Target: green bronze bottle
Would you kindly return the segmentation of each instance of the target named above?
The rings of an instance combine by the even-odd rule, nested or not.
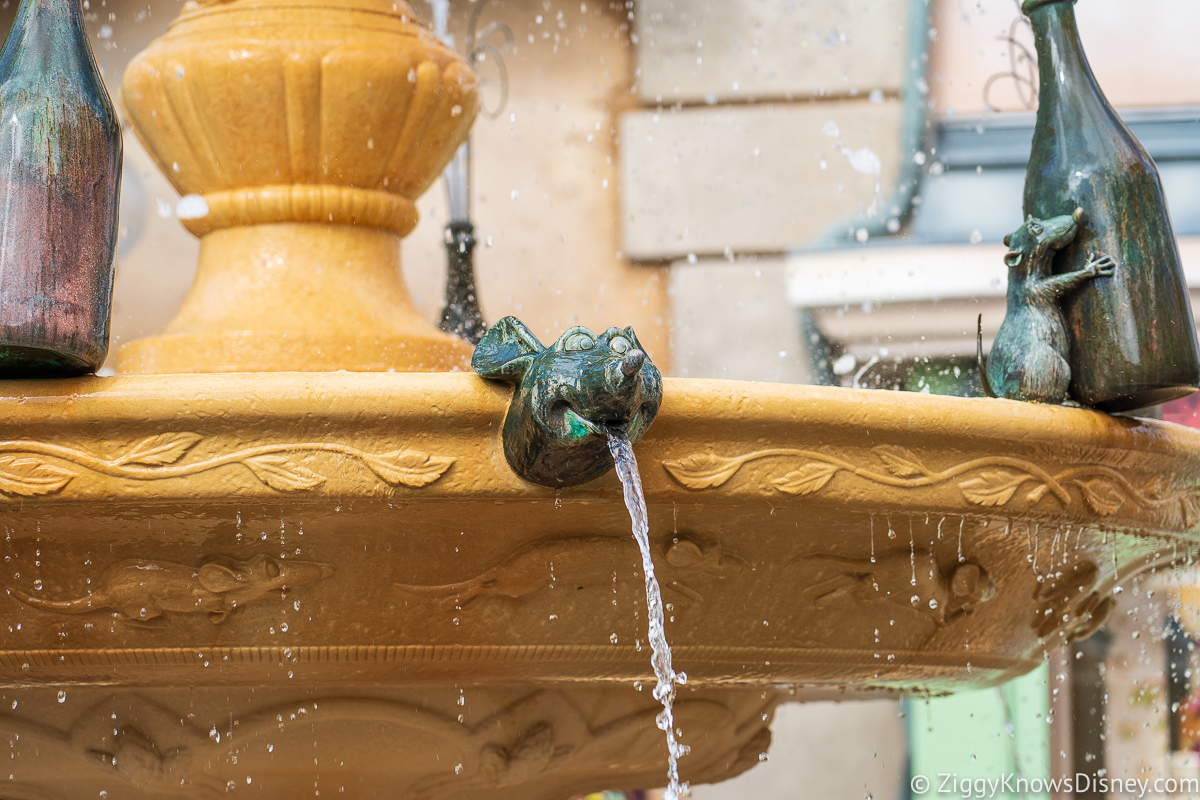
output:
[[[1158,172],[1152,160],[1113,109],[1097,85],[1080,44],[1072,0],[1025,0],[1023,10],[1032,22],[1039,64],[1039,105],[1024,193],[1024,213],[1036,219],[1049,219],[1082,208],[1087,214],[1078,236],[1055,257],[1054,272],[1060,274],[1083,269],[1091,257],[1111,257],[1116,263],[1112,276],[1091,280],[1062,301],[1070,338],[1071,397],[1083,404],[1109,411],[1132,410],[1162,403],[1194,392],[1200,379],[1195,329],[1176,244]]]
[[[0,377],[50,377],[76,375],[94,371],[104,362],[108,345],[122,151],[120,127],[88,42],[79,0],[22,0],[0,60]]]

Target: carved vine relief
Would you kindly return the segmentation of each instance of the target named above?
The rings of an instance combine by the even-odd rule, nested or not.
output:
[[[667,472],[686,489],[698,490],[719,487],[731,479],[746,463],[767,459],[783,459],[802,462],[799,467],[770,480],[776,490],[790,495],[808,495],[823,489],[837,473],[847,473],[870,483],[901,489],[914,489],[954,483],[968,503],[986,507],[1006,507],[1018,494],[1031,505],[1050,495],[1066,508],[1073,504],[1073,488],[1093,512],[1104,517],[1114,515],[1127,503],[1149,510],[1176,510],[1189,528],[1200,522],[1200,489],[1177,482],[1165,474],[1156,475],[1139,488],[1117,469],[1103,464],[1079,464],[1052,474],[1034,463],[1018,458],[997,456],[972,459],[941,470],[929,469],[913,451],[896,445],[882,445],[871,449],[880,462],[878,466],[858,463],[833,455],[804,449],[766,449],[739,456],[723,456],[712,453],[700,453],[662,463]]]
[[[346,444],[319,442],[278,443],[246,448],[188,462],[185,457],[204,438],[195,433],[177,432],[147,437],[113,458],[106,458],[78,448],[27,440],[0,441],[0,494],[27,497],[56,493],[87,472],[131,480],[146,481],[188,477],[231,465],[244,467],[266,486],[282,492],[310,491],[323,483],[327,478],[299,462],[294,456],[315,453],[331,453],[356,459],[387,484],[418,488],[437,481],[454,462],[455,458],[435,456],[413,450],[395,450],[383,453],[371,453]]]

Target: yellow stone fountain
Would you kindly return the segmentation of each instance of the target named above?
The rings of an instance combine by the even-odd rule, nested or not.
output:
[[[121,90],[133,127],[196,214],[184,224],[202,239],[200,270],[182,310],[162,334],[124,347],[119,376],[0,386],[0,495],[4,516],[0,643],[0,739],[8,742],[0,794],[19,800],[230,795],[263,797],[562,798],[581,791],[662,784],[667,751],[655,718],[641,570],[615,475],[560,493],[523,483],[506,465],[498,436],[510,389],[462,372],[471,351],[418,319],[398,277],[399,238],[415,224],[414,200],[438,175],[475,116],[475,77],[400,1],[360,0],[334,6],[314,0],[190,1],[168,33],[132,63]],[[1132,573],[1189,555],[1200,541],[1200,434],[1176,426],[1057,407],[829,388],[667,379],[659,418],[638,447],[676,666],[690,676],[676,704],[676,722],[692,752],[680,765],[691,782],[721,781],[754,765],[769,745],[772,709],[792,692],[797,699],[877,692],[938,692],[994,684],[1033,669],[1051,647],[1093,631],[1112,607],[1111,588]]]

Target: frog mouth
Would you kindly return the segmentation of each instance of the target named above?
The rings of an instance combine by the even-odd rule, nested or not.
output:
[[[636,412],[625,419],[613,418],[593,420],[587,418],[578,413],[571,406],[565,405],[563,414],[565,426],[568,430],[582,428],[595,435],[606,439],[611,431],[624,433],[630,428],[640,412]]]

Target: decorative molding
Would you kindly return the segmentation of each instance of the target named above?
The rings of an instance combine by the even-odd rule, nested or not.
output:
[[[713,489],[727,483],[746,463],[773,458],[802,460],[800,467],[770,480],[777,491],[793,495],[809,495],[822,489],[838,472],[846,472],[873,484],[900,489],[925,488],[955,482],[965,500],[972,504],[987,507],[1006,507],[1021,490],[1027,503],[1036,504],[1049,495],[1057,499],[1064,509],[1072,506],[1074,499],[1069,489],[1073,487],[1092,512],[1101,516],[1114,516],[1127,502],[1150,511],[1175,507],[1189,528],[1200,522],[1200,489],[1176,483],[1168,474],[1157,474],[1139,489],[1119,470],[1103,464],[1081,464],[1052,473],[1029,461],[1009,456],[994,456],[971,459],[941,470],[928,469],[914,452],[899,445],[881,445],[871,449],[885,469],[879,470],[834,455],[810,450],[785,448],[760,450],[739,456],[722,456],[712,453],[697,453],[681,459],[662,461],[663,467],[678,483],[691,490]]]
[[[385,191],[328,185],[275,185],[212,192],[202,195],[208,210],[206,215],[181,219],[183,226],[197,237],[227,227],[285,222],[302,222],[348,224],[389,229],[403,237],[411,232],[418,222],[417,206],[411,199]]]
[[[116,457],[105,458],[79,448],[28,440],[0,440],[0,494],[27,497],[56,493],[87,472],[138,481],[152,481],[189,477],[227,466],[237,465],[246,468],[264,485],[281,492],[296,492],[314,489],[326,481],[326,477],[287,456],[302,453],[332,453],[358,460],[387,484],[418,488],[437,481],[456,460],[451,457],[433,456],[416,450],[395,450],[383,453],[372,453],[341,443],[305,442],[268,444],[245,448],[187,463],[179,463],[203,437],[189,432],[159,434],[145,438]],[[46,458],[67,462],[81,470],[73,470],[54,463]]]
[[[616,680],[615,664],[632,667],[636,674],[651,679],[649,658],[633,646],[565,644],[457,645],[412,645],[374,645],[118,648],[74,649],[0,650],[0,670],[27,677],[32,668],[143,666],[165,668],[175,680],[179,674],[169,667],[183,665],[202,667],[209,661],[227,667],[239,665],[288,665],[352,663],[407,664],[411,673],[422,665],[432,665],[443,678],[448,665],[519,664],[527,677],[532,675],[531,665],[607,665],[595,671],[607,680]],[[775,647],[686,645],[673,647],[676,662],[709,662],[708,670],[688,668],[693,677],[705,679],[704,673],[723,663],[734,668],[733,675],[777,674],[787,664],[842,666],[857,665],[878,671],[878,663],[870,649],[818,647]],[[969,662],[976,671],[1028,671],[1039,662],[1029,659],[956,649],[946,651],[894,649],[896,661],[888,667],[939,670],[962,667]],[[570,670],[573,678],[582,677],[577,669]]]
[[[594,690],[538,689],[516,684],[508,693],[515,700],[473,720],[464,720],[463,707],[444,695],[441,703],[415,702],[404,696],[318,696],[297,692],[292,699],[222,715],[191,708],[187,699],[168,700],[168,706],[141,694],[96,692],[69,728],[18,712],[0,711],[0,733],[11,739],[21,766],[22,788],[31,786],[40,798],[42,788],[131,788],[157,796],[222,797],[243,781],[268,794],[290,796],[329,780],[325,754],[338,753],[334,761],[352,770],[372,763],[370,779],[404,787],[404,796],[428,800],[472,791],[485,793],[503,787],[526,787],[526,793],[550,786],[563,787],[561,797],[576,794],[606,780],[647,781],[664,774],[666,757],[649,693],[632,701],[618,702],[615,719],[608,703],[595,704]],[[676,705],[677,720],[695,745],[684,767],[690,776],[703,781],[723,780],[752,767],[769,744],[769,719],[783,693],[754,687],[688,696]],[[628,697],[629,687],[611,687],[606,692]]]

